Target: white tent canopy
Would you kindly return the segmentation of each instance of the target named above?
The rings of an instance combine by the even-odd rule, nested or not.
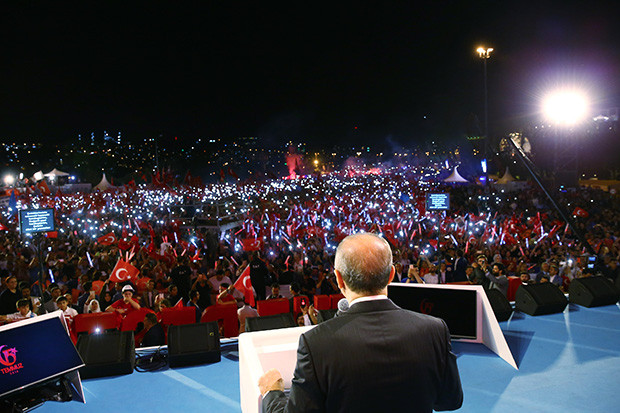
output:
[[[55,168],[53,170],[48,173],[44,174],[47,177],[51,178],[61,176],[68,176],[69,174],[65,172],[59,170]]]
[[[511,174],[508,167],[507,166],[504,175],[499,179],[497,181],[498,184],[505,184],[507,183],[516,181],[516,180]]]
[[[95,189],[97,190],[104,191],[113,188],[113,187],[109,182],[106,177],[105,172],[99,184],[95,186],[94,190]]]
[[[462,177],[458,172],[458,167],[457,165],[454,169],[454,170],[450,176],[448,178],[444,179],[444,182],[455,183],[465,183],[469,182],[469,181]]]

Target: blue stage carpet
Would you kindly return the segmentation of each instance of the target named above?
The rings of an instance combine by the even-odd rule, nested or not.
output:
[[[617,392],[620,387],[620,307],[616,305],[589,309],[571,304],[563,313],[533,317],[518,312],[508,321],[500,324],[519,367],[518,371],[480,344],[453,343],[453,348],[457,355],[465,396],[462,412],[619,412]],[[87,403],[83,404],[77,402],[61,403],[48,402],[36,411],[45,412],[131,412],[152,411],[156,412],[191,411],[240,412],[238,357],[236,346],[229,344],[222,349],[222,361],[216,364],[166,370],[153,373],[135,373],[125,376],[83,381]]]

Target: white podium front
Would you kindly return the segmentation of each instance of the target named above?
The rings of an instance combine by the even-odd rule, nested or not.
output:
[[[258,386],[258,381],[263,373],[273,368],[279,369],[283,377],[285,389],[290,389],[297,358],[297,350],[300,335],[315,326],[308,326],[242,333],[239,337],[238,347],[239,351],[240,397],[242,412],[247,413],[258,413],[262,411],[261,405],[262,399]]]

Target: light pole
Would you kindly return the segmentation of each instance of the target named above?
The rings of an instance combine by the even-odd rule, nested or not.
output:
[[[476,49],[478,53],[479,57],[483,59],[484,75],[484,159],[482,163],[483,172],[486,178],[485,182],[489,181],[488,180],[488,171],[487,166],[489,151],[489,145],[490,147],[488,132],[488,98],[487,75],[487,61],[490,57],[490,54],[495,50],[493,48],[489,48],[481,46]]]
[[[488,139],[488,99],[487,76],[487,61],[490,57],[490,54],[495,50],[492,48],[486,48],[481,46],[477,48],[478,56],[483,59],[484,73],[484,112],[485,128],[484,133],[486,138]]]

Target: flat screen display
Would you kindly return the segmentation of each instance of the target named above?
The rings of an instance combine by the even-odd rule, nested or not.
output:
[[[54,219],[54,209],[41,209],[19,210],[19,225],[21,234],[25,234],[34,233],[54,231],[55,230]]]
[[[443,319],[446,323],[453,339],[476,339],[477,333],[477,298],[475,290],[463,290],[427,287],[423,288],[405,286],[394,283],[388,285],[388,297],[399,307],[413,311],[434,316]]]
[[[80,367],[84,364],[59,317],[50,317],[38,322],[19,322],[9,328],[3,328],[0,332],[0,397],[19,389],[62,374]]]
[[[426,210],[450,210],[450,197],[448,193],[426,193]]]

